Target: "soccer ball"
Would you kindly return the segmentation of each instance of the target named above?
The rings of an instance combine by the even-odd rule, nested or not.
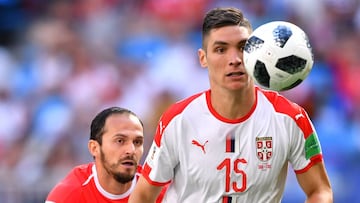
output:
[[[255,29],[248,39],[245,45],[243,55],[244,61],[244,65],[248,74],[252,77],[257,84],[264,88],[279,91],[289,90],[299,85],[309,74],[312,68],[314,60],[311,46],[308,38],[305,32],[297,26],[289,22],[281,21],[273,21],[262,25]]]

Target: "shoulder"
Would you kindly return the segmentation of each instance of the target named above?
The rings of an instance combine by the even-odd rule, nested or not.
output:
[[[294,102],[291,101],[282,95],[277,92],[269,90],[265,90],[258,88],[258,92],[264,95],[268,102],[270,102],[276,112],[288,115],[289,116],[294,119],[298,116],[297,115],[302,113],[303,109],[303,108]]]
[[[91,168],[93,164],[94,163],[88,163],[90,164],[85,164],[74,167],[67,175],[65,178],[55,185],[55,186],[50,192],[48,195],[46,200],[49,202],[53,201],[54,202],[65,202],[69,200],[73,201],[80,198],[82,187],[85,182],[91,175]]]
[[[161,120],[163,123],[165,125],[171,121],[174,117],[182,113],[187,106],[193,101],[202,95],[205,92],[201,92],[179,101],[171,105],[163,114],[161,118]]]
[[[282,114],[289,116],[303,132],[305,137],[306,138],[314,132],[314,129],[310,119],[305,109],[294,102],[293,102],[281,95],[277,92],[267,90],[259,89],[258,88],[258,92],[262,93],[265,97],[271,104],[276,112]]]
[[[170,122],[177,116],[181,114],[188,105],[195,100],[205,93],[206,92],[201,92],[179,101],[173,104],[163,113],[157,126],[154,138],[155,143],[159,146],[160,146],[160,142],[164,131],[167,127]]]
[[[139,164],[137,167],[137,169],[136,174],[135,174],[138,179],[138,175],[139,177],[142,172],[142,168],[143,169],[142,165]]]

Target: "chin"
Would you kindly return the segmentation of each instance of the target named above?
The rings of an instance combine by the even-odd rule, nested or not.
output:
[[[132,168],[127,167],[123,168],[123,167],[120,169],[121,173],[129,175],[134,175],[136,173],[137,169],[136,167],[130,167]]]
[[[135,173],[130,173],[124,172],[126,173],[118,173],[114,174],[114,178],[120,183],[124,184],[130,182],[134,179],[135,175]]]

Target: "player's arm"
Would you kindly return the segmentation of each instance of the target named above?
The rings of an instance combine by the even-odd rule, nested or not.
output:
[[[333,201],[333,195],[332,190],[329,179],[326,172],[325,167],[323,162],[319,162],[313,166],[307,171],[303,173],[297,174],[297,179],[301,187],[305,193],[307,197],[306,203],[332,203]]]
[[[141,175],[138,181],[134,190],[131,194],[128,202],[131,203],[145,203],[143,202],[150,203],[154,203],[156,200],[162,189],[162,186],[156,186],[151,184]]]

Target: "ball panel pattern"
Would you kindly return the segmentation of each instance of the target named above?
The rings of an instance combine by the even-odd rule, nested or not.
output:
[[[255,65],[254,71],[253,74],[259,84],[266,87],[269,87],[270,80],[270,76],[268,72],[264,63],[258,60]]]
[[[277,63],[274,66],[281,70],[290,74],[294,74],[302,71],[306,66],[306,60],[297,56],[293,55],[278,59]]]
[[[244,51],[248,53],[250,53],[257,50],[261,48],[264,43],[264,40],[261,39],[256,36],[254,36],[250,37],[247,41],[245,48],[244,46]]]
[[[289,39],[292,35],[292,29],[291,31],[290,27],[283,25],[278,25],[273,31],[273,35],[276,47],[277,46],[283,48]]]
[[[301,79],[299,79],[297,80],[289,86],[282,88],[281,91],[289,90],[295,87],[301,83],[302,83],[303,80]]]

